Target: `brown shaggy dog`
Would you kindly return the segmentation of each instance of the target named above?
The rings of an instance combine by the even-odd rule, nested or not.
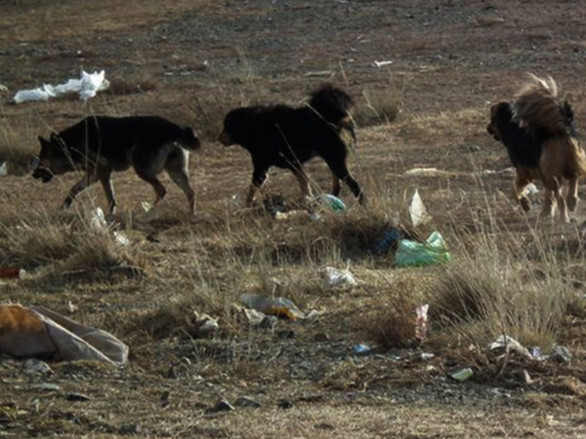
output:
[[[541,217],[553,217],[557,203],[563,221],[569,222],[568,210],[575,210],[578,200],[577,193],[579,177],[586,175],[586,156],[575,137],[573,111],[567,100],[559,100],[557,85],[550,76],[545,80],[530,74],[530,79],[515,96],[515,103],[499,102],[491,106],[491,119],[487,129],[494,138],[504,144],[517,173],[514,183],[514,197],[526,212],[530,209],[530,204],[525,194],[526,187],[535,180],[541,180],[545,187],[544,204]],[[562,186],[567,179],[568,189],[565,199],[562,193]]]

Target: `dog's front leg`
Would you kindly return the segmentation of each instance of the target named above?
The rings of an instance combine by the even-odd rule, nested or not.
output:
[[[254,202],[257,192],[262,186],[265,182],[267,178],[267,173],[268,169],[264,167],[260,168],[255,167],[253,174],[252,183],[249,189],[248,195],[246,201],[247,206],[250,207]]]
[[[93,184],[97,181],[97,177],[96,173],[91,171],[87,171],[86,175],[71,188],[67,196],[62,205],[62,208],[66,208],[70,207],[73,201],[78,194]]]
[[[579,200],[578,195],[578,178],[571,178],[569,181],[568,191],[566,199],[567,206],[570,211],[574,212],[577,206]]]
[[[527,212],[531,209],[530,201],[525,194],[526,187],[531,183],[531,179],[524,176],[518,174],[514,181],[513,196],[515,200],[519,203],[524,211]]]

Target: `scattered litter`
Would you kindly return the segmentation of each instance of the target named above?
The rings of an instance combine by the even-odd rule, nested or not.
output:
[[[42,383],[40,384],[34,385],[33,388],[39,389],[44,391],[48,391],[55,392],[60,390],[60,386],[58,384],[52,383]]]
[[[114,231],[113,233],[115,240],[118,244],[122,246],[126,246],[130,245],[130,241],[128,237],[122,232]]]
[[[389,65],[393,63],[393,61],[389,60],[381,61],[377,61],[375,60],[373,64],[374,64],[374,66],[378,68]]]
[[[320,205],[326,206],[330,208],[336,212],[341,212],[346,210],[346,206],[344,202],[339,198],[333,195],[329,194],[323,194],[317,197],[316,196],[316,200]]]
[[[2,84],[0,84],[0,93],[7,93],[8,91],[8,87]]]
[[[425,243],[404,239],[400,240],[395,257],[395,266],[402,267],[425,266],[445,262],[450,260],[451,256],[446,247],[445,242],[442,236],[438,231],[433,231]]]
[[[201,314],[194,310],[195,323],[198,327],[198,332],[201,334],[208,334],[216,332],[219,329],[218,318],[213,318],[207,314],[201,313]]]
[[[572,355],[570,351],[566,347],[558,345],[554,345],[552,350],[553,352],[552,357],[557,361],[565,363],[570,363],[572,359]]]
[[[453,379],[460,382],[464,382],[471,378],[474,374],[473,370],[470,367],[462,369],[452,372],[449,373],[448,376]]]
[[[206,412],[211,413],[219,412],[224,411],[231,411],[235,410],[235,408],[230,402],[225,399],[220,399],[215,405],[214,407],[207,410]]]
[[[428,214],[419,194],[418,190],[416,189],[412,198],[411,202],[409,206],[409,212],[412,223],[415,228],[426,223],[431,220],[431,216]]]
[[[271,298],[255,294],[245,293],[240,296],[241,303],[247,307],[268,315],[272,315],[291,320],[295,320],[304,318],[304,314],[299,309],[291,300],[280,297],[276,298]]]
[[[0,166],[0,177],[3,177],[7,175],[8,173],[8,165],[6,161],[4,161]]]
[[[21,279],[26,276],[26,272],[24,269],[16,267],[8,266],[4,266],[6,267],[0,267],[0,279]]]
[[[334,75],[334,71],[332,70],[325,70],[321,71],[314,71],[305,73],[304,77],[318,77],[325,76],[330,77]]]
[[[413,176],[427,176],[431,177],[450,176],[455,176],[456,173],[435,168],[413,168],[404,172],[404,175]]]
[[[529,348],[529,355],[534,359],[539,361],[543,361],[547,359],[547,356],[543,355],[542,352],[541,348],[538,346],[534,346]]]
[[[372,250],[375,255],[381,256],[387,253],[390,249],[395,247],[398,245],[398,241],[402,238],[403,232],[397,228],[392,227],[385,231],[382,238],[373,246]]]
[[[489,350],[494,350],[499,349],[507,351],[505,352],[511,351],[515,352],[525,357],[530,358],[532,357],[529,351],[525,348],[516,340],[511,337],[505,335],[501,335],[496,341],[488,345]]]
[[[340,270],[330,266],[327,266],[320,271],[323,277],[326,281],[329,286],[336,286],[343,285],[356,286],[358,283],[350,271],[347,269]]]
[[[436,356],[432,353],[430,353],[422,352],[420,356],[421,360],[424,361],[428,361],[434,358]]]
[[[481,16],[483,17],[478,17],[476,20],[477,24],[482,27],[487,27],[492,26],[498,24],[504,23],[505,20],[503,18],[495,16]]]
[[[91,212],[90,223],[91,227],[97,231],[103,230],[107,228],[107,224],[103,210],[99,206]]]
[[[71,300],[69,301],[68,302],[68,311],[72,314],[78,311],[79,310],[79,306],[73,304]]]
[[[415,332],[415,336],[419,343],[423,343],[426,339],[427,322],[428,318],[427,314],[429,308],[429,304],[423,304],[416,307],[416,317]]]
[[[43,357],[48,356],[67,361],[87,359],[104,361],[117,366],[124,366],[128,360],[128,346],[109,333],[92,327],[84,326],[64,316],[40,306],[28,307],[17,305],[2,305],[0,309],[0,352],[16,357]]]
[[[48,374],[53,372],[50,367],[46,362],[31,358],[25,361],[24,366],[24,370],[26,374]]]
[[[291,210],[287,212],[281,212],[279,211],[275,212],[275,220],[293,220],[310,219],[312,218],[308,211],[299,209]]]
[[[353,354],[358,355],[366,355],[370,354],[373,350],[373,348],[366,344],[359,343],[361,344],[355,344],[352,349]]]
[[[95,96],[97,92],[107,89],[110,85],[108,80],[105,79],[105,71],[103,70],[100,72],[88,73],[82,70],[80,79],[70,79],[65,83],[54,86],[50,84],[45,84],[41,87],[35,89],[21,90],[17,92],[13,99],[16,104],[18,104],[29,101],[44,101],[70,93],[79,93],[81,99],[85,101]]]
[[[523,192],[524,195],[536,195],[539,193],[539,189],[537,187],[534,183],[530,183],[530,184],[526,186]]]

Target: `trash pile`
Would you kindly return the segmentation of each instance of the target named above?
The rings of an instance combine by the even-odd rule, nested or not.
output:
[[[442,263],[451,260],[451,255],[448,250],[444,239],[439,231],[433,231],[429,236],[425,242],[421,242],[407,238],[407,232],[396,226],[391,226],[384,232],[382,237],[375,244],[371,249],[374,254],[378,256],[384,256],[392,250],[394,251],[394,265],[397,267],[419,267]],[[431,221],[432,217],[427,211],[417,189],[416,189],[411,200],[408,210],[413,228],[417,229],[418,227],[426,224]]]
[[[45,84],[41,87],[33,89],[20,90],[15,95],[13,99],[14,103],[18,104],[30,101],[44,101],[72,93],[79,93],[80,99],[85,101],[96,96],[97,92],[107,89],[110,85],[109,81],[105,79],[105,71],[103,70],[100,72],[88,73],[82,70],[80,79],[70,79],[66,82],[58,85]]]
[[[129,350],[128,346],[106,331],[83,325],[60,314],[40,306],[26,307],[14,304],[0,306],[0,352],[15,357],[50,357],[54,359],[67,361],[78,360],[99,360],[120,367],[127,365]]]

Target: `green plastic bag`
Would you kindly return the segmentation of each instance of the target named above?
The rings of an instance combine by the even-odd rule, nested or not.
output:
[[[425,243],[422,243],[406,239],[400,240],[395,256],[395,266],[400,267],[426,266],[440,263],[451,260],[451,256],[446,247],[445,242],[440,232],[434,231],[429,237]]]

